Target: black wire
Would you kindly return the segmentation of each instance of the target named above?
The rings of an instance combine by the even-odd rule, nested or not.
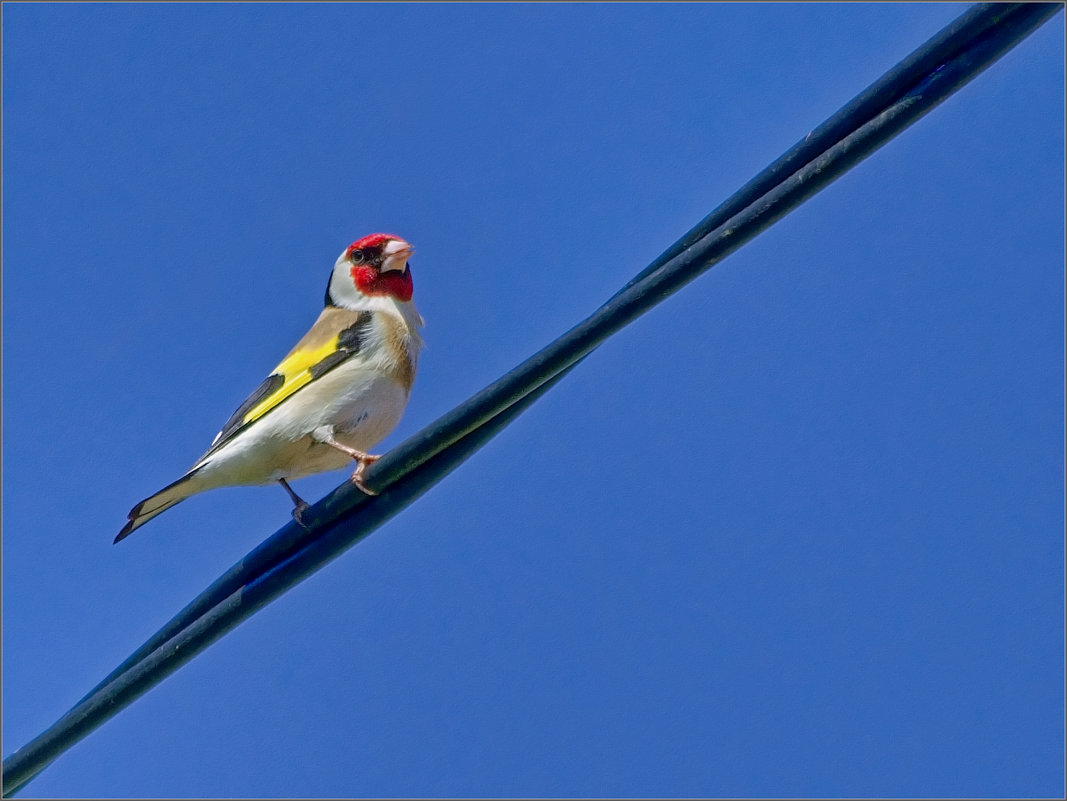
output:
[[[1057,4],[989,4],[972,7],[816,129],[685,235],[593,314],[528,360],[388,453],[368,470],[364,481],[381,494],[369,498],[347,482],[304,513],[310,531],[290,522],[225,573],[51,727],[3,762],[3,793],[16,792],[59,755],[254,612],[355,544],[434,485],[552,387],[599,343],[721,260],[810,197],[951,95],[1062,8]]]
[[[987,4],[973,7],[925,43],[762,172],[663,253],[614,297],[624,292],[791,175],[793,171],[822,153],[826,148],[851,133],[951,57],[1017,10],[1017,6]],[[318,533],[314,521],[333,519],[365,501],[362,495],[343,488],[309,509],[304,518],[311,528],[310,532],[290,524],[262,543],[213,584],[94,689],[103,685],[250,579],[275,564]],[[385,485],[497,413],[526,389],[523,365],[404,442],[368,470],[366,484],[376,488]]]
[[[791,175],[795,171],[876,115],[943,63],[1019,10],[1017,5],[984,4],[973,6],[871,85],[733,195],[665,251],[614,296],[613,300]],[[290,523],[244,557],[95,687],[87,697],[252,578],[272,566],[318,534],[317,521],[333,519],[362,503],[366,497],[343,486],[304,514],[308,530]],[[507,406],[509,395],[524,392],[527,377],[521,366],[405,441],[367,471],[366,483],[373,488],[380,488],[445,447]]]

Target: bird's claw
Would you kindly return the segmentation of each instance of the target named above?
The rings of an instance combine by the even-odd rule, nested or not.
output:
[[[357,460],[357,466],[350,479],[354,485],[364,493],[371,496],[376,496],[379,492],[369,489],[363,482],[362,477],[367,465],[371,464],[379,459],[381,455],[366,454],[364,457]]]
[[[310,530],[310,526],[303,521],[303,513],[311,506],[307,503],[302,501],[294,507],[292,511],[292,516],[299,525],[306,530]]]

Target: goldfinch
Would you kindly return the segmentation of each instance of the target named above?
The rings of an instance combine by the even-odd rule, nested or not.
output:
[[[207,451],[181,478],[134,506],[114,542],[122,540],[145,523],[190,496],[218,487],[280,483],[294,503],[293,515],[299,523],[307,504],[291,489],[286,480],[337,469],[356,461],[351,479],[363,492],[374,494],[362,484],[363,471],[380,456],[366,452],[397,426],[408,400],[422,343],[419,328],[424,324],[412,300],[413,282],[407,261],[414,248],[397,236],[375,233],[355,241],[341,253],[334,266],[326,290],[324,310],[304,337],[226,422]]]

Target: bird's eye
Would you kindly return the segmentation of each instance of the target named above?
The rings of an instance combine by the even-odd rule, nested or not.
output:
[[[366,257],[366,253],[361,250],[355,250],[351,252],[350,257],[351,261],[355,264],[361,264],[365,261]]]

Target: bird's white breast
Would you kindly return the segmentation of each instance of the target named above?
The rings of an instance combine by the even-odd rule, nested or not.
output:
[[[368,300],[369,311],[375,311],[375,320],[359,353],[308,383],[208,457],[196,475],[208,488],[231,485],[265,484],[281,478],[297,478],[354,464],[349,456],[313,438],[311,433],[328,426],[337,441],[366,453],[396,428],[407,402],[421,340],[417,329],[422,320],[409,302],[399,309],[395,303],[376,298]]]
[[[346,454],[314,440],[310,433],[323,426],[331,427],[336,440],[362,451],[368,451],[392,431],[399,421],[407,401],[407,394],[396,380],[359,359],[350,359],[312,382],[271,411],[208,458],[199,474],[204,482],[214,486],[265,484],[281,478],[295,478],[344,467],[353,462]]]

